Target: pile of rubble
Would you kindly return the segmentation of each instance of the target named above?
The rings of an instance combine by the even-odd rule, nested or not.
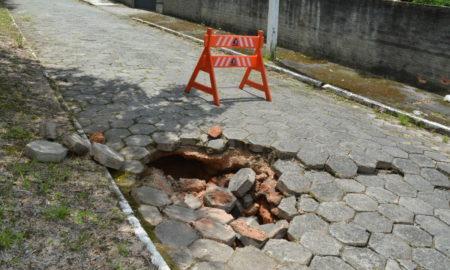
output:
[[[240,168],[234,173],[227,172],[204,179],[192,178],[175,178],[154,167],[149,167],[138,180],[126,183],[122,182],[117,183],[123,188],[125,184],[138,208],[138,211],[142,219],[149,225],[155,228],[155,234],[162,243],[171,246],[186,246],[200,238],[214,240],[233,247],[253,246],[261,249],[269,239],[290,239],[287,235],[289,223],[295,216],[301,214],[297,208],[296,190],[300,188],[291,185],[291,181],[278,181],[281,171],[300,172],[301,168],[297,163],[279,160],[275,165],[275,172],[266,165]],[[289,172],[282,175],[289,176]]]

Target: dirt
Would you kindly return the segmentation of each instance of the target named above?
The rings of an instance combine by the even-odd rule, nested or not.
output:
[[[29,141],[37,138],[39,124],[45,119],[54,119],[65,133],[73,131],[68,115],[59,105],[52,90],[42,74],[43,70],[39,62],[35,61],[23,41],[18,42],[19,32],[14,28],[7,12],[0,3],[0,172],[0,269],[155,269],[150,260],[150,255],[134,234],[124,215],[117,206],[118,200],[110,190],[109,180],[104,176],[104,170],[89,158],[71,156],[59,164],[48,164],[31,161],[22,155],[24,147]],[[5,26],[13,30],[4,31]]]

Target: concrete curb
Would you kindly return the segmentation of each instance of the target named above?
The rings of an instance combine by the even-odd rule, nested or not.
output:
[[[268,69],[288,75],[300,81],[316,87],[330,91],[340,96],[359,103],[361,104],[395,116],[399,116],[401,115],[409,117],[416,124],[423,127],[428,130],[436,132],[445,135],[450,135],[450,127],[446,126],[442,124],[419,117],[415,115],[396,108],[394,108],[369,98],[359,95],[333,85],[327,84],[313,78],[295,72],[271,63],[265,63],[265,65]],[[133,17],[132,19],[136,21],[159,29],[195,42],[203,45],[203,40],[157,24]],[[227,48],[221,49],[221,51],[234,55],[245,55],[241,53]]]
[[[151,255],[151,262],[160,270],[171,270],[164,259],[158,251],[137,217],[134,214],[133,210],[116,184],[113,178],[106,167],[104,167],[105,175],[110,182],[112,189],[118,198],[119,200],[119,205],[121,209],[126,216],[128,221],[133,228],[135,234],[141,242],[143,242],[145,246]],[[54,81],[44,69],[43,75],[49,82],[50,89],[52,89],[55,95],[56,99],[61,105],[65,111],[69,112],[69,116],[78,134],[87,140],[88,138],[81,125],[75,117],[70,113],[71,111],[69,107],[61,95],[52,85]],[[21,30],[18,26],[13,16],[8,12],[13,24],[18,30],[24,42],[26,42],[26,39]],[[25,48],[28,50],[36,61],[40,61],[36,54],[30,47]]]

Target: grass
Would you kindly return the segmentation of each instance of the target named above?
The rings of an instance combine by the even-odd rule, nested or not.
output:
[[[450,6],[450,0],[414,0],[411,2],[418,4],[432,5],[439,6]]]
[[[121,256],[126,257],[129,255],[129,250],[127,246],[127,243],[119,243],[117,246],[118,251]]]
[[[443,144],[444,143],[448,143],[449,141],[449,137],[446,135],[444,135],[442,139]]]
[[[31,132],[27,130],[22,127],[18,126],[14,126],[7,128],[6,132],[1,135],[1,138],[8,140],[25,141],[30,141],[34,137],[32,132]]]
[[[15,41],[17,47],[22,48],[23,46],[23,38],[13,23],[12,19],[7,9],[4,5],[2,0],[0,0],[0,37],[7,37]]]
[[[59,220],[63,220],[67,218],[70,214],[70,208],[65,205],[54,205],[56,206],[51,206],[47,208],[43,211],[44,217],[49,220],[55,221]]]
[[[15,232],[8,228],[7,228],[0,231],[0,250],[4,249],[8,249],[12,247],[13,245],[17,243],[18,244],[22,242],[24,238],[24,234],[19,232]]]
[[[401,125],[406,126],[412,126],[412,123],[411,118],[405,115],[400,115],[399,114],[398,119]]]

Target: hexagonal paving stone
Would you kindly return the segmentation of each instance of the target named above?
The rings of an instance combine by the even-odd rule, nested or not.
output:
[[[132,134],[126,129],[109,129],[109,130],[105,132],[105,135],[106,141],[115,141],[126,138],[127,137]]]
[[[449,225],[450,225],[450,209],[435,209],[434,213],[436,217],[437,217],[441,220]]]
[[[384,146],[383,145],[382,150],[386,152],[394,157],[401,158],[408,158],[408,153],[404,151],[397,147]]]
[[[419,191],[431,191],[435,188],[434,187],[429,181],[425,180],[422,176],[418,175],[406,174],[404,177],[404,181],[406,182]]]
[[[299,214],[297,209],[296,206],[296,200],[295,196],[289,196],[291,197],[286,197],[282,199],[280,203],[277,207],[278,211],[278,216],[283,219],[290,220],[294,217],[294,216]]]
[[[144,147],[149,145],[153,143],[153,141],[150,136],[144,135],[131,135],[124,140],[127,146],[133,146]]]
[[[417,192],[414,188],[404,181],[403,180],[401,176],[397,175],[385,175],[384,177],[386,180],[385,184],[385,188],[390,191],[399,196],[410,197],[415,197],[417,193]]]
[[[155,126],[147,124],[145,124],[139,123],[141,124],[136,124],[129,127],[129,131],[130,130],[132,134],[139,135],[148,135],[156,131],[157,130]]]
[[[412,255],[413,261],[425,269],[440,270],[446,270],[450,269],[450,259],[445,256],[434,249],[426,248],[417,248],[419,249],[414,249]]]
[[[433,207],[429,204],[420,199],[416,198],[404,197],[400,197],[399,202],[400,205],[403,206],[416,214],[420,214],[431,215],[433,214]]]
[[[313,185],[311,189],[310,194],[319,201],[323,202],[330,201],[339,201],[343,198],[344,194],[344,193],[338,186],[335,182],[329,182],[327,183]]]
[[[124,157],[127,160],[142,160],[143,162],[147,162],[150,156],[150,152],[144,147],[128,146],[130,147],[126,147],[120,150],[120,152]]]
[[[366,194],[375,199],[380,203],[395,203],[398,201],[399,197],[391,192],[381,187],[368,187],[366,190]]]
[[[394,168],[404,174],[420,174],[420,168],[417,164],[410,160],[408,159],[396,158],[393,160],[393,164]]]
[[[288,231],[288,238],[291,240],[299,241],[301,237],[305,232],[311,231],[315,231],[328,232],[328,223],[323,220],[315,214],[305,214],[303,215],[294,217],[290,224]]]
[[[335,223],[330,226],[329,229],[330,234],[343,243],[354,246],[364,246],[367,244],[369,237],[369,233],[363,228],[352,223],[347,223],[342,222],[338,223]]]
[[[413,223],[414,215],[414,213],[402,206],[395,204],[380,204],[378,208],[378,211],[384,216],[397,223]]]
[[[423,229],[431,234],[435,236],[438,235],[443,235],[450,234],[450,226],[449,226],[438,219],[432,216],[420,215],[416,215],[415,220],[416,223]]]
[[[438,250],[445,254],[446,256],[450,257],[450,234],[446,234],[446,235],[441,234],[434,237],[434,247]]]
[[[278,180],[277,186],[276,186],[278,190],[287,195],[298,195],[302,193],[306,193],[309,192],[311,186],[311,182],[308,178],[303,176],[296,172],[286,172],[282,174]]]
[[[421,170],[421,176],[435,186],[438,187],[450,188],[450,181],[448,177],[442,173],[435,169],[429,168],[425,168]]]
[[[287,241],[283,239],[270,239],[265,245],[263,251],[279,261],[284,263],[289,262],[303,264],[308,264],[312,256],[311,252],[301,245],[297,243]]]
[[[193,210],[189,208],[184,207],[177,205],[171,205],[164,208],[163,213],[169,217],[170,219],[177,220],[188,223],[190,223],[198,219],[199,218],[196,212]]]
[[[428,191],[424,191],[418,192],[417,198],[421,200],[422,200],[435,208],[449,209],[449,194],[447,190],[436,189],[432,192]]]
[[[350,157],[356,164],[358,168],[358,172],[361,173],[367,174],[371,174],[375,173],[377,165],[377,161],[374,157],[369,155],[362,151],[351,151],[350,156]]]
[[[155,206],[159,207],[167,205],[172,203],[168,196],[164,191],[147,186],[140,186],[142,187],[134,188],[131,193],[134,199],[138,202],[142,204],[146,204]]]
[[[382,216],[377,212],[360,212],[356,214],[356,215],[353,222],[358,225],[366,229],[371,232],[387,232],[385,233],[391,232],[393,224],[392,221]]]
[[[248,246],[243,248],[237,248],[236,250],[228,262],[229,267],[234,270],[249,269],[268,270],[272,270],[276,268],[277,262],[273,259],[260,250],[252,246]]]
[[[385,181],[381,177],[374,175],[359,175],[354,179],[363,185],[367,187],[384,187]]]
[[[198,259],[201,260],[216,262],[226,262],[232,255],[234,251],[231,247],[225,244],[217,242],[212,240],[206,239],[199,239],[190,245],[189,247],[193,256]]]
[[[349,206],[358,211],[376,211],[378,206],[378,203],[374,200],[369,197],[369,196],[362,194],[356,194],[352,193],[354,194],[347,194],[344,198],[344,200]]]
[[[297,204],[297,208],[299,212],[300,213],[315,212],[319,205],[319,203],[315,200],[308,194],[302,194],[298,199]]]
[[[393,234],[396,235],[404,240],[414,247],[430,247],[432,244],[432,236],[430,235],[426,232],[415,226],[411,225],[395,224],[393,230]]]
[[[345,221],[351,219],[355,215],[355,211],[344,203],[342,202],[324,202],[319,205],[319,206],[316,213],[321,216],[326,220],[330,222],[334,222]]]
[[[325,168],[331,173],[337,177],[342,178],[351,178],[356,176],[358,168],[353,160],[348,157],[340,156],[330,156],[325,165]]]
[[[293,160],[286,160],[278,159],[273,165],[273,169],[274,169],[277,176],[279,176],[285,173],[294,173],[301,174],[304,170],[302,166],[297,162]]]
[[[410,156],[409,154],[409,159],[410,159],[414,162],[421,167],[429,167],[434,168],[436,164],[436,162],[430,158],[424,155],[420,154],[411,154]]]
[[[314,169],[320,169],[324,168],[325,164],[329,157],[329,153],[328,152],[324,146],[313,143],[310,143],[302,146],[297,154],[297,157],[306,167]]]
[[[348,263],[356,269],[361,270],[380,269],[384,269],[385,263],[386,263],[386,259],[371,250],[367,248],[345,247],[342,253],[342,259]]]
[[[201,218],[193,223],[196,230],[199,231],[203,238],[209,239],[221,242],[231,246],[236,236],[235,232],[233,230],[229,225],[223,224],[214,220],[207,218]]]
[[[141,215],[143,220],[149,225],[152,226],[156,226],[163,221],[163,218],[159,211],[157,207],[152,206],[148,205],[141,205],[138,209],[139,214]]]
[[[187,246],[199,238],[197,232],[188,225],[182,222],[173,220],[165,220],[156,226],[155,230],[154,230],[156,237],[160,240],[162,244],[174,246],[176,247],[181,246]]]
[[[310,267],[311,270],[352,270],[353,268],[341,259],[337,257],[329,256],[315,256],[311,262]]]
[[[338,186],[345,192],[350,192],[355,193],[364,192],[365,190],[365,186],[356,181],[352,179],[336,179],[335,181]]]
[[[198,262],[191,267],[190,270],[212,270],[210,269],[219,270],[231,270],[231,268],[226,264],[222,262]]]
[[[172,260],[176,265],[178,269],[182,270],[186,270],[187,269],[193,264],[194,260],[190,251],[185,247],[175,247],[171,247],[166,249],[168,254]]]
[[[377,233],[373,233],[369,241],[369,245],[373,250],[382,255],[388,258],[399,259],[411,259],[411,247],[404,241],[400,238],[394,235],[390,234]]]
[[[308,231],[303,234],[300,240],[300,243],[314,254],[319,255],[339,255],[339,252],[342,246],[337,240],[330,236],[327,232],[317,231]]]
[[[177,147],[179,142],[179,138],[177,134],[176,133],[168,132],[156,132],[152,134],[152,137],[155,143],[158,150],[165,151],[174,151]]]

